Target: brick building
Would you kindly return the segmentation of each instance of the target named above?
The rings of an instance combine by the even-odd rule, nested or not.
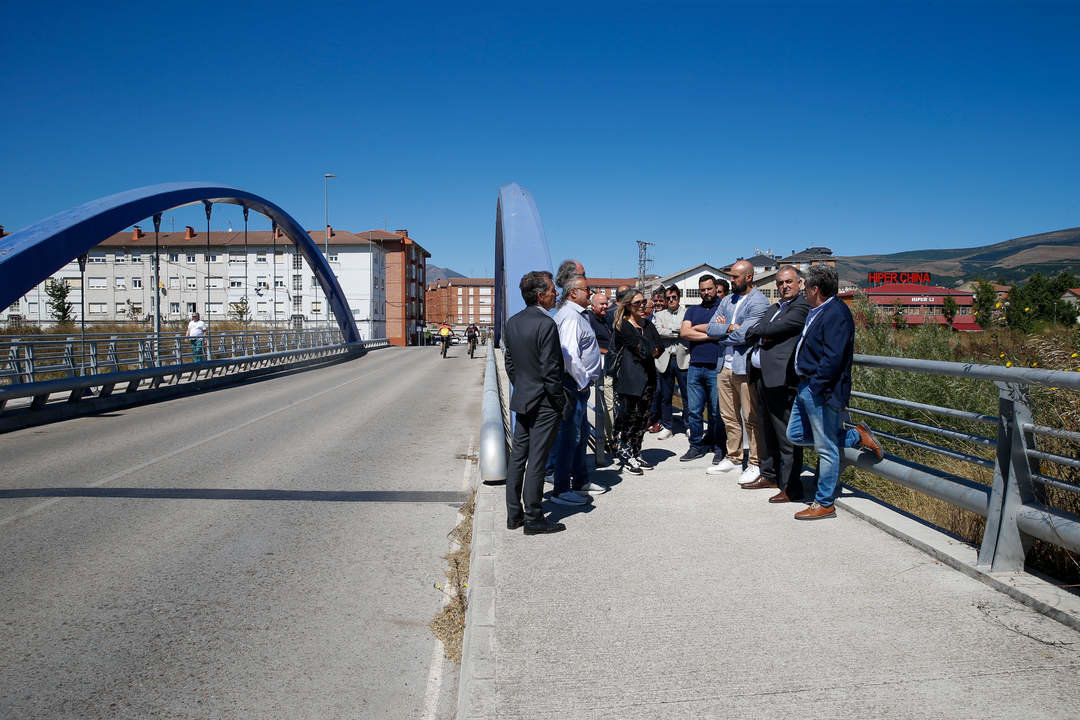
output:
[[[376,241],[384,250],[386,312],[385,317],[386,336],[392,345],[402,346],[418,344],[420,328],[425,317],[426,260],[432,255],[409,236],[407,229],[400,229],[394,233],[378,230],[357,233],[359,238]]]
[[[427,304],[426,320],[429,325],[437,325],[448,320],[453,327],[464,328],[472,322],[483,328],[492,326],[493,320],[494,278],[452,278],[429,284],[426,292]]]
[[[950,326],[957,331],[981,331],[972,314],[973,306],[973,294],[968,291],[921,284],[905,283],[889,283],[861,290],[884,317],[892,317],[899,305],[908,326],[932,323]],[[944,301],[950,295],[959,307],[952,323],[948,323],[943,313]],[[854,299],[855,291],[840,292],[837,296],[850,307]]]

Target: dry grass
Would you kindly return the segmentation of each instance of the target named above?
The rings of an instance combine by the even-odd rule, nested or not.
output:
[[[444,558],[449,563],[446,573],[447,583],[441,588],[448,600],[442,609],[429,624],[430,629],[443,644],[446,657],[457,664],[461,663],[463,638],[465,627],[467,604],[467,590],[469,574],[473,520],[475,508],[475,489],[458,511],[462,517],[457,526],[449,533],[452,549]]]
[[[976,337],[955,335],[932,328],[898,331],[887,328],[866,328],[857,332],[856,352],[879,355],[887,355],[1076,371],[1080,366],[1080,331],[1073,329],[1042,332],[1028,335],[1005,330],[980,333]],[[994,416],[998,415],[998,390],[991,382],[864,368],[855,368],[853,387],[861,391]],[[857,469],[848,468],[844,479],[846,483],[978,545],[986,523],[978,516]],[[1030,403],[1036,424],[1080,432],[1080,392],[1031,385]],[[881,437],[885,452],[987,485],[993,482],[993,471]],[[1080,583],[1080,560],[1062,548],[1036,540],[1028,554],[1028,565],[1069,584]],[[937,427],[945,427],[992,438],[997,436],[993,425],[956,421],[932,414],[853,398],[851,405]],[[949,439],[872,418],[868,422],[873,428],[986,459],[993,459],[993,450],[975,443]],[[1047,506],[1080,515],[1080,494],[1048,488],[1039,500]],[[1080,470],[1044,461],[1036,469],[1044,474],[1080,488]],[[1078,444],[1040,436],[1036,438],[1039,449],[1067,457],[1078,457]]]

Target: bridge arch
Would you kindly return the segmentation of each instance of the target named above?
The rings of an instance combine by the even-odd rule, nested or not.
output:
[[[144,219],[181,206],[203,202],[235,204],[256,211],[271,219],[295,245],[308,263],[327,298],[346,342],[359,342],[359,333],[342,289],[317,244],[298,222],[277,205],[253,193],[225,186],[194,182],[160,184],[133,189],[98,199],[56,214],[0,239],[0,308],[6,307],[76,257],[85,253],[111,235]]]

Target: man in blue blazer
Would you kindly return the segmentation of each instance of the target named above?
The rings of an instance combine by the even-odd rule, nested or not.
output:
[[[858,447],[874,453],[880,460],[883,450],[864,423],[845,431],[842,424],[843,414],[849,402],[853,356],[854,324],[850,311],[844,303],[836,298],[838,287],[838,274],[834,267],[810,266],[805,279],[805,294],[810,307],[795,354],[794,367],[799,383],[787,430],[788,439],[796,445],[813,446],[819,457],[816,497],[810,507],[795,514],[797,520],[812,520],[835,516],[834,501],[838,491],[840,464],[839,447]]]

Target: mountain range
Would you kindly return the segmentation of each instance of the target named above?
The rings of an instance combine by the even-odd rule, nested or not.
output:
[[[439,281],[444,281],[453,278],[467,277],[466,276],[451,269],[438,266],[430,263],[426,265],[426,274],[427,282],[431,283]]]
[[[1064,270],[1080,276],[1080,227],[1011,239],[987,246],[955,249],[935,249],[917,250],[886,254],[851,256],[837,256],[837,267],[841,280],[863,286],[867,285],[867,272],[875,271],[930,272],[933,285],[948,287],[979,278],[992,282],[1011,284],[1024,281],[1037,272],[1052,278]]]

